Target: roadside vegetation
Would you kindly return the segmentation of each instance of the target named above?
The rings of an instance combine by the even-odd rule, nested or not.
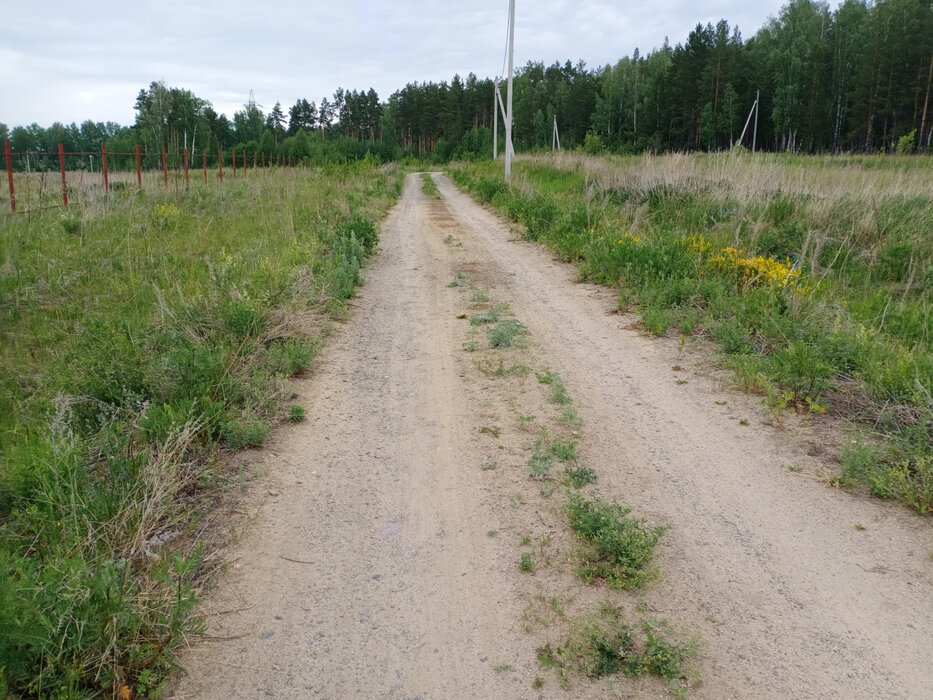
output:
[[[194,609],[212,539],[213,515],[228,491],[245,478],[224,457],[231,450],[263,445],[272,423],[303,420],[304,408],[287,404],[291,394],[284,380],[309,368],[333,318],[340,316],[362,278],[362,265],[377,244],[377,224],[401,190],[402,172],[362,162],[351,166],[276,172],[260,177],[195,188],[176,197],[159,191],[115,190],[111,202],[0,219],[0,696],[74,698],[104,694],[124,698],[157,694],[165,674],[175,665],[174,646],[201,628]]]
[[[735,154],[597,158],[577,154],[519,159],[509,187],[502,182],[501,163],[455,164],[450,173],[460,186],[516,223],[527,239],[539,241],[578,266],[582,279],[618,288],[620,312],[636,308],[648,333],[700,335],[718,342],[740,386],[763,395],[778,419],[786,411],[815,414],[831,413],[851,421],[854,436],[842,450],[843,483],[866,485],[876,496],[897,498],[923,514],[933,508],[933,359],[930,314],[933,303],[933,199],[929,186],[933,163],[924,158],[876,157],[808,158]]]

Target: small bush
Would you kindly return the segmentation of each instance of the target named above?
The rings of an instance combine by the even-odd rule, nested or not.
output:
[[[490,348],[497,349],[504,349],[512,346],[516,338],[527,333],[527,330],[523,324],[514,319],[505,319],[500,321],[492,328],[488,330],[487,334],[488,344]]]
[[[648,527],[643,520],[630,518],[631,509],[605,502],[597,498],[591,501],[577,494],[571,494],[567,506],[570,527],[579,538],[589,546],[578,573],[586,580],[604,579],[612,588],[638,588],[652,577],[647,568],[660,537],[668,530],[667,526]]]
[[[350,219],[340,223],[336,230],[337,240],[348,240],[352,237],[359,242],[367,256],[374,251],[379,239],[376,224],[366,217],[359,215],[355,215]]]
[[[549,447],[550,452],[557,460],[564,462],[572,462],[576,461],[576,449],[577,443],[572,440],[555,440]]]
[[[568,639],[565,646],[565,654],[571,668],[591,678],[599,678],[619,672],[622,668],[623,662],[634,647],[633,628],[624,621],[621,608],[606,601],[595,611],[572,620]]]
[[[565,468],[565,474],[570,485],[577,489],[580,489],[587,485],[597,482],[597,476],[595,471],[589,467],[585,466],[575,466],[567,465]]]

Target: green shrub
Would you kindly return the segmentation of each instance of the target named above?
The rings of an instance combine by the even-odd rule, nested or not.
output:
[[[505,319],[498,322],[494,327],[489,329],[487,333],[489,347],[495,349],[504,349],[512,346],[517,337],[527,334],[527,330],[524,325],[514,319]]]
[[[567,506],[568,518],[571,530],[589,546],[578,572],[586,580],[602,579],[615,588],[637,588],[649,580],[653,575],[647,568],[660,537],[668,530],[667,526],[647,526],[644,520],[629,518],[631,509],[605,502],[598,498],[590,500],[571,492]]]

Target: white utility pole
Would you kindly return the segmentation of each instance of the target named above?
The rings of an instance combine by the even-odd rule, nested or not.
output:
[[[493,159],[498,161],[498,120],[499,100],[498,95],[499,91],[498,88],[498,77],[494,83],[493,103],[494,117],[493,142]]]
[[[561,150],[559,135],[557,120],[556,114],[554,115],[553,132],[552,147],[552,151],[556,150],[559,151]]]
[[[505,180],[508,184],[511,179],[511,154],[513,115],[513,87],[514,53],[515,11],[515,0],[510,0],[510,4],[508,54],[508,73],[507,96],[506,122],[505,126],[506,130],[506,141],[507,143],[505,161]]]

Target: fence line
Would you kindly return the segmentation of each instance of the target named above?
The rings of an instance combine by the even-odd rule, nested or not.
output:
[[[99,151],[83,152],[65,152],[63,144],[59,143],[57,157],[61,180],[61,205],[66,209],[69,205],[67,157],[100,157],[102,182],[105,197],[111,194],[109,157],[113,163],[115,158],[134,160],[138,190],[143,190],[143,164],[140,146],[136,144],[133,152],[107,151],[106,143],[102,143]],[[26,174],[32,174],[29,158],[39,158],[45,167],[35,172],[44,174],[51,171],[48,163],[54,160],[56,154],[46,152],[12,151],[10,141],[6,140],[4,144],[4,156],[7,175],[11,214],[26,213],[37,209],[17,210],[14,174],[14,159],[26,160]],[[174,163],[171,169],[180,178],[183,172],[185,189],[190,188],[190,161],[188,149],[185,148],[178,163],[179,156],[173,156]],[[242,176],[248,177],[247,150],[230,149],[229,160],[233,166],[233,176],[237,178],[237,162],[239,157],[242,164],[240,169]],[[162,178],[165,189],[169,187],[170,158],[165,148],[162,148],[161,157]],[[252,171],[267,172],[267,161],[265,152],[253,151]],[[224,180],[223,163],[225,156],[223,149],[219,149],[216,156],[218,177],[221,184]],[[208,182],[208,165],[209,155],[206,150],[202,150],[202,166],[204,183]],[[287,160],[277,154],[274,167],[291,167],[291,156]],[[40,209],[60,206],[55,204],[38,208]],[[270,153],[269,168],[274,166]],[[146,153],[147,161],[154,156]],[[93,175],[93,159],[90,171]],[[130,172],[125,169],[115,172]]]

